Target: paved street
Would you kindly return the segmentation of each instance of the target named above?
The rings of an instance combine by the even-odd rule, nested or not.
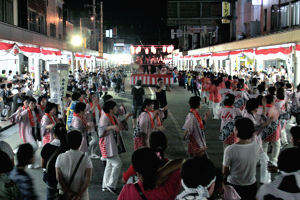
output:
[[[187,141],[183,141],[183,132],[180,128],[184,125],[185,118],[189,110],[188,99],[193,94],[175,85],[170,93],[168,91],[167,96],[169,112],[169,118],[164,123],[166,128],[164,132],[166,133],[168,140],[168,147],[165,156],[171,159],[178,157],[187,157]],[[214,120],[211,116],[207,123],[206,130],[206,136],[208,148],[208,157],[214,162],[217,167],[221,167],[222,161],[223,149],[221,141],[218,139],[220,124],[220,120]],[[103,192],[101,191],[104,167],[100,160],[93,160],[93,167],[94,167],[92,179],[89,189],[90,199],[93,200],[100,199],[111,200],[118,198],[109,192]],[[128,168],[131,163],[131,156],[133,152],[133,140],[132,136],[133,132],[131,120],[128,120],[130,128],[128,132],[123,132],[123,135],[127,152],[120,155],[123,163],[121,174]],[[13,149],[16,149],[22,142],[19,136],[17,124],[16,125],[0,133],[0,140],[5,140],[11,145]],[[46,185],[42,180],[42,169],[28,169],[28,171],[34,179],[34,183],[36,190],[40,197],[40,199],[44,199]],[[112,92],[108,92],[113,95],[118,104],[123,103],[128,111],[130,111],[132,102],[130,93],[131,91],[129,84],[126,87],[126,93],[116,97]],[[151,91],[147,86],[145,89],[146,94],[145,98],[151,98]],[[207,109],[207,106],[203,106],[201,110],[201,115],[202,117]],[[117,187],[121,189],[123,185],[121,182],[121,175]],[[37,151],[37,157],[39,160],[39,156],[41,148]]]

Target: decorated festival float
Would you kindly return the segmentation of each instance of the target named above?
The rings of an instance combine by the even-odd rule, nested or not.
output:
[[[160,78],[164,79],[164,83],[169,85],[173,84],[173,76],[170,70],[173,69],[173,64],[167,65],[165,61],[164,56],[172,53],[174,49],[174,45],[165,46],[167,45],[144,45],[140,46],[131,46],[130,49],[132,55],[135,55],[135,61],[131,65],[131,71],[132,73],[130,79],[130,84],[135,85],[137,80],[142,80],[142,85],[157,85],[157,79]]]

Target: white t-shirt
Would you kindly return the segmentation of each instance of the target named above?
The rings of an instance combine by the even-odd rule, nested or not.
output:
[[[76,167],[79,160],[83,153],[83,152],[75,150],[71,150],[59,155],[56,161],[55,167],[61,169],[63,178],[67,185]],[[92,163],[87,153],[82,160],[72,183],[70,187],[71,191],[78,192],[84,182],[85,173],[86,169],[91,168],[93,168]],[[58,183],[58,189],[61,189],[61,187]]]
[[[230,171],[227,181],[232,184],[242,186],[247,186],[255,183],[256,181],[256,165],[259,160],[260,152],[259,146],[255,143],[252,143],[248,144],[233,144],[227,147],[224,152],[223,165],[223,166],[228,167],[229,167]]]
[[[261,186],[258,191],[256,196],[258,200],[264,200],[266,196],[274,197],[271,199],[286,200],[299,200],[300,198],[300,193],[290,193],[280,190],[273,185],[272,183],[268,183]]]
[[[6,153],[9,157],[11,159],[15,158],[14,157],[14,154],[12,149],[8,143],[4,141],[0,141],[0,150],[1,150]]]

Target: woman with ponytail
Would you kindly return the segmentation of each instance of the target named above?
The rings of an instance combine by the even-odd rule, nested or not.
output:
[[[132,163],[135,170],[136,170],[139,181],[134,184],[133,183],[127,184],[124,186],[117,200],[137,199],[162,200],[174,200],[179,192],[181,184],[180,183],[180,169],[185,159],[180,158],[171,161],[161,169],[159,171],[160,165],[160,161],[156,153],[153,149],[147,148],[140,148],[133,153],[132,158]]]
[[[56,160],[59,154],[66,152],[69,149],[66,138],[67,133],[65,125],[61,123],[56,123],[52,128],[51,132],[53,133],[53,140],[49,143],[45,144],[41,152],[41,166],[45,169],[44,174],[43,181],[47,184],[46,199],[55,199],[55,195],[58,193],[56,176],[55,167]],[[47,107],[46,105],[46,109],[47,111]]]
[[[156,131],[151,133],[149,142],[150,144],[150,148],[154,150],[156,153],[156,154],[160,161],[160,167],[163,167],[169,160],[167,157],[166,159],[164,155],[167,147],[167,143],[168,143],[166,135],[162,132],[160,131]],[[132,165],[131,165],[126,172],[123,173],[123,177],[122,181],[123,183],[127,183],[130,177],[135,176],[136,174],[136,172]],[[134,181],[134,178],[133,179]]]
[[[142,113],[139,116],[137,122],[137,126],[134,132],[134,150],[136,150],[141,147],[149,146],[149,139],[150,135],[155,128],[155,118],[157,117],[153,111],[154,109],[154,105],[152,100],[150,99],[145,99],[143,103],[142,109]]]

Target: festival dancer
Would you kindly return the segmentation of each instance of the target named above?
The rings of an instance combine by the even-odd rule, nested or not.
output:
[[[35,153],[38,148],[38,144],[37,141],[41,141],[40,126],[40,121],[39,112],[37,108],[36,107],[36,100],[33,98],[29,98],[28,101],[28,108],[22,112],[19,112],[18,116],[17,117],[17,122],[20,123],[21,138],[22,138],[24,143],[30,143]],[[27,167],[32,168],[38,168],[41,166],[37,164],[32,164]]]
[[[157,114],[152,112],[154,108],[154,106],[153,101],[149,99],[145,99],[143,103],[142,112],[138,118],[137,122],[137,126],[134,132],[134,150],[135,150],[141,147],[148,146],[149,146],[149,139],[150,135],[153,131],[155,128],[155,122],[154,118],[158,116],[158,112]],[[157,116],[153,115],[156,114]]]
[[[60,122],[56,116],[57,110],[57,105],[53,103],[49,102],[46,105],[45,111],[45,115],[42,117],[41,124],[41,132],[43,136],[43,145],[44,145],[51,142],[54,139],[53,134],[53,128],[57,122],[58,123]]]
[[[202,153],[207,147],[204,133],[204,129],[205,123],[210,115],[210,113],[208,110],[205,114],[205,117],[204,122],[202,119],[198,111],[202,108],[201,107],[200,101],[201,101],[200,97],[196,96],[194,96],[190,98],[189,103],[191,109],[186,118],[185,123],[183,127],[184,133],[184,140],[188,138],[189,138],[188,151],[189,155],[193,157],[201,155],[202,157]]]
[[[91,152],[90,158],[94,159],[98,159],[101,158],[97,155],[96,154],[96,147],[97,149],[99,139],[98,134],[98,129],[99,121],[103,113],[102,110],[100,103],[98,103],[97,106],[93,112],[92,117],[88,117],[88,122],[90,126],[88,132],[91,136],[91,141],[89,142],[89,146],[90,154]],[[91,92],[89,96],[89,107],[93,108],[92,107],[94,106],[93,103],[97,98],[96,93],[92,92]]]
[[[235,98],[234,95],[229,93],[225,97],[224,103],[224,107],[219,110],[218,114],[222,121],[221,123],[220,132],[220,139],[222,140],[224,149],[229,145],[239,142],[237,137],[234,133],[234,124],[237,119],[242,116],[242,112],[237,108],[233,106]]]
[[[119,156],[120,153],[126,152],[122,137],[120,130],[128,130],[128,126],[127,121],[132,115],[132,113],[127,114],[124,120],[120,121],[115,116],[117,109],[115,101],[106,101],[103,106],[103,111],[106,113],[101,116],[99,124],[99,131],[98,129],[100,139],[99,144],[102,156],[107,162],[103,176],[102,191],[109,191],[112,193],[117,195],[118,193],[116,189],[120,171],[122,166],[122,162]]]

